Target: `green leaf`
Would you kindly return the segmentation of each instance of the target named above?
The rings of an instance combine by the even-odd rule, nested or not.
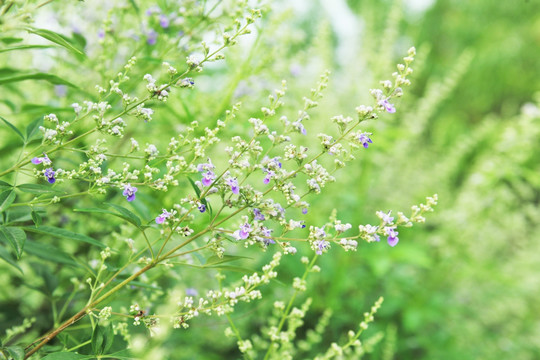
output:
[[[114,208],[119,213],[121,214],[124,219],[135,225],[138,227],[142,226],[141,225],[141,221],[139,217],[129,210],[121,206],[111,203],[104,203],[107,205]]]
[[[12,112],[16,112],[17,108],[15,104],[11,101],[6,99],[0,99],[0,102],[5,104],[8,108],[9,107]]]
[[[34,255],[38,257],[42,260],[46,260],[51,261],[57,263],[69,265],[76,267],[83,267],[75,261],[67,254],[63,251],[51,245],[38,242],[34,241],[28,239],[25,246],[25,252]]]
[[[6,44],[11,44],[23,41],[23,39],[22,38],[8,37],[1,37],[0,40],[1,41]]]
[[[66,85],[74,88],[78,88],[77,86],[68,81],[63,79],[58,76],[52,74],[42,73],[34,73],[18,75],[4,77],[0,78],[0,85],[28,80],[44,80],[49,82],[55,85]]]
[[[8,352],[13,359],[14,360],[24,360],[25,352],[24,353],[24,348],[19,346],[10,346],[6,348]]]
[[[92,359],[96,357],[92,355],[84,355],[72,352],[58,352],[56,353],[51,353],[41,359],[44,360],[75,360],[88,359]]]
[[[225,255],[221,258],[216,255],[212,255],[214,256],[209,257],[206,262],[203,266],[210,266],[229,262],[236,261],[242,259],[251,259],[251,258],[243,256],[237,256]]]
[[[196,193],[197,197],[198,198],[202,201],[200,202],[203,203],[205,205],[209,212],[210,216],[212,216],[212,209],[210,205],[207,201],[206,198],[200,199],[201,194],[200,190],[193,180],[189,177],[187,177],[193,188]]]
[[[0,180],[0,190],[12,189],[13,187],[12,185],[6,182]]]
[[[193,188],[197,196],[197,198],[200,198],[200,195],[201,193],[199,188],[195,183],[190,177],[187,177]]]
[[[23,143],[25,140],[23,134],[12,124],[7,120],[4,118],[0,116],[0,119],[23,140]]]
[[[116,207],[121,208],[126,212],[128,212],[133,216],[128,216],[127,213],[119,213],[109,210],[98,208],[84,208],[74,209],[73,211],[77,212],[98,213],[110,215],[117,217],[129,222],[142,229],[147,227],[145,226],[141,226],[141,221],[136,215],[132,213],[128,210],[117,205],[112,206],[116,209]],[[108,205],[114,205],[109,203],[108,203]]]
[[[135,1],[136,0],[129,0],[129,2],[132,6],[137,14],[139,14],[140,10],[138,6]]]
[[[33,34],[37,35],[57,44],[78,55],[86,55],[81,50],[76,48],[61,35],[55,32],[49,30],[43,29],[31,28],[27,28],[27,31]]]
[[[45,45],[22,45],[18,46],[14,46],[14,47],[0,49],[0,53],[5,52],[20,50],[33,49],[38,49],[51,48],[51,46]]]
[[[100,242],[88,236],[70,231],[65,229],[49,226],[41,226],[37,228],[35,227],[24,227],[23,229],[29,232],[37,233],[47,235],[63,239],[72,240],[83,242],[100,247],[101,248],[105,248],[106,246]]]
[[[0,246],[0,258],[1,258],[8,263],[14,267],[18,270],[24,275],[22,270],[17,264],[10,253],[2,246]]]
[[[130,350],[125,349],[120,351],[109,354],[104,355],[103,358],[119,359],[132,360],[136,360],[136,358],[132,357],[129,351]]]
[[[129,282],[130,286],[135,286],[148,289],[155,290],[164,290],[160,287],[151,285],[138,281],[131,281]],[[120,276],[112,282],[119,283],[127,278],[127,276],[125,277]]]
[[[107,326],[101,326],[98,324],[95,328],[92,335],[91,343],[93,351],[95,355],[100,355],[108,351],[113,344],[114,336],[113,330],[111,324]]]
[[[10,190],[0,193],[0,212],[4,211],[11,206],[11,205],[14,201],[16,196],[15,192],[13,190]]]
[[[34,210],[32,210],[31,213],[32,220],[34,223],[36,227],[41,226],[42,222],[42,218],[40,214]]]
[[[24,247],[26,240],[26,233],[21,228],[15,227],[6,227],[0,225],[0,241],[10,244],[16,253],[17,259],[21,258]]]
[[[49,185],[33,184],[22,184],[16,187],[18,189],[23,192],[28,193],[39,195],[40,194],[57,193],[55,194],[61,193],[63,192],[58,190],[54,189]]]
[[[53,113],[57,114],[60,113],[68,113],[73,114],[73,107],[60,107],[47,105],[37,104],[23,104],[20,109],[20,113],[30,113],[34,114]],[[40,115],[39,119],[43,119]]]
[[[43,117],[40,116],[33,121],[27,126],[26,131],[26,139],[27,143],[31,141],[35,135],[35,134],[39,134],[39,127],[42,126],[43,122]]]
[[[84,49],[86,46],[87,42],[84,36],[79,33],[72,33],[72,37],[74,42],[78,44],[81,49]]]
[[[9,75],[13,75],[13,74],[21,72],[19,69],[8,67],[4,67],[0,68],[0,77],[8,76]]]

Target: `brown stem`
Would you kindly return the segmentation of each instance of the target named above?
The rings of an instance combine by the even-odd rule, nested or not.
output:
[[[113,288],[103,295],[86,306],[76,314],[66,321],[52,332],[45,336],[41,342],[29,351],[26,354],[24,359],[28,358],[36,352],[65,329],[84,317],[90,309],[94,308],[97,305],[113,294],[121,288],[142,274],[157,265],[156,262],[152,262],[141,269],[136,273],[132,275]]]

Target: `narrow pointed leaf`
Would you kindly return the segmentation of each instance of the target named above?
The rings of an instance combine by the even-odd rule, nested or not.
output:
[[[41,226],[42,222],[42,218],[40,214],[34,210],[32,210],[31,214],[32,220],[34,223],[36,227],[37,227]]]
[[[35,184],[22,184],[16,187],[18,189],[23,192],[37,195],[44,194],[57,193],[55,194],[62,193],[63,192],[56,189],[51,188],[51,186],[49,185]]]
[[[141,226],[141,221],[139,217],[129,210],[121,206],[111,203],[106,203],[106,205],[107,205],[114,208],[117,212],[121,214],[123,218],[124,218],[133,224],[139,227]]]
[[[17,259],[21,258],[26,240],[26,233],[21,228],[15,227],[10,227],[0,226],[0,241],[10,244],[15,252]]]
[[[9,190],[1,193],[0,194],[0,212],[2,212],[6,210],[14,202],[16,195],[14,191],[13,190]]]
[[[10,251],[6,250],[3,246],[0,246],[0,258],[2,259],[14,267],[21,272],[22,275],[23,273],[23,272],[21,268],[18,265],[15,260],[9,252]]]
[[[51,74],[44,73],[38,72],[39,73],[21,74],[22,75],[7,76],[0,78],[0,85],[29,80],[42,80],[47,81],[55,85],[64,85],[69,86],[74,88],[78,88],[77,86],[70,82],[55,75]]]
[[[0,190],[3,191],[10,189],[14,188],[13,187],[12,185],[6,182],[0,180]]]
[[[46,260],[51,261],[57,263],[68,265],[76,267],[83,267],[71,258],[68,254],[61,250],[51,245],[31,240],[27,240],[25,247],[25,252],[37,256],[42,260]]]
[[[27,143],[31,141],[37,133],[38,135],[39,133],[39,127],[42,126],[43,122],[43,118],[40,116],[33,121],[27,126],[26,131],[26,139]]]
[[[40,49],[51,48],[51,46],[45,45],[22,45],[18,46],[14,46],[14,47],[0,49],[0,53],[5,52],[20,50],[35,49]]]
[[[57,44],[78,55],[86,55],[79,49],[78,49],[69,42],[61,35],[55,32],[49,30],[43,29],[31,28],[27,28],[27,31],[31,33],[39,36]]]
[[[24,143],[25,139],[22,133],[12,124],[7,120],[4,118],[0,116],[0,119],[13,131],[23,140]]]
[[[24,227],[23,229],[29,232],[41,234],[48,235],[58,238],[69,240],[73,240],[90,244],[101,248],[105,248],[106,246],[100,242],[88,236],[70,231],[65,229],[50,226],[30,227]]]

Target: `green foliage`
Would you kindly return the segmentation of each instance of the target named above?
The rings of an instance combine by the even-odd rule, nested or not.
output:
[[[12,1],[0,3],[0,277],[5,291],[0,292],[0,358],[22,359],[32,343],[70,319],[71,323],[33,357],[53,359],[128,358],[208,359],[245,358],[455,359],[502,358],[530,360],[540,357],[540,334],[537,324],[540,266],[537,260],[540,207],[540,73],[537,64],[540,54],[540,9],[536,1],[511,2],[439,0],[420,11],[407,2],[348,0],[344,11],[330,1],[306,2],[261,4],[262,18],[251,24],[249,8],[241,1],[187,1],[181,5],[159,0],[159,8],[182,19],[163,27],[157,14],[145,15],[156,3],[128,0],[108,7],[98,2],[45,3]],[[286,208],[309,227],[326,223],[329,234],[334,225],[329,217],[354,224],[377,223],[376,210],[405,209],[432,193],[439,193],[440,206],[423,227],[400,228],[398,247],[360,242],[357,253],[343,252],[336,243],[316,261],[321,273],[311,276],[315,263],[284,256],[274,278],[262,267],[274,261],[272,252],[238,246],[233,234],[240,222],[218,220],[235,214],[235,197],[222,190],[215,196],[196,183],[202,174],[189,168],[205,162],[208,154],[219,168],[232,163],[226,148],[235,136],[254,136],[253,118],[268,119],[272,131],[302,116],[309,136],[289,132],[296,145],[323,152],[328,151],[315,136],[319,133],[341,136],[330,120],[338,114],[358,117],[353,108],[369,101],[369,88],[375,88],[394,71],[394,62],[414,43],[418,49],[411,93],[394,101],[398,112],[362,124],[362,129],[373,133],[373,142],[342,170],[336,161],[344,158],[324,154],[319,160],[338,181],[328,182],[317,198],[304,183],[295,190],[310,204],[308,214],[300,216],[301,206]],[[96,159],[103,146],[107,159],[93,167],[104,176],[109,168],[123,174],[139,169],[140,178],[122,181],[138,186],[137,201],[127,202],[121,186],[97,187],[97,175],[58,174],[54,185],[29,160],[47,153],[57,168],[79,171],[89,159]],[[168,183],[168,192],[155,191],[163,184],[143,179],[145,172],[167,174],[172,155],[181,156],[190,164],[174,175],[179,184]],[[44,116],[52,113],[70,121],[75,134],[47,144],[43,129],[52,126]],[[210,290],[233,293],[244,285],[253,298],[249,302],[196,304]],[[154,221],[161,211],[177,209],[186,226],[176,232]],[[108,102],[111,106],[104,117],[90,111],[74,117],[72,103]],[[298,239],[298,255],[314,256],[299,229],[284,232],[283,238]],[[100,121],[121,118],[130,122],[119,140]],[[279,147],[262,137],[259,144],[272,157]],[[260,167],[239,183],[262,183]],[[180,152],[166,148],[170,138],[180,133]],[[149,91],[143,75],[148,74],[164,87]],[[268,282],[249,287],[242,277],[262,278],[266,273]],[[136,105],[154,110],[152,121],[140,117]],[[380,295],[386,299],[373,323],[373,304]],[[161,152],[154,157],[143,145],[156,144]],[[192,204],[187,214],[174,205],[182,201]],[[224,311],[225,316],[193,316],[194,309],[202,314]],[[316,78],[329,67],[333,72],[314,85]],[[132,136],[142,145],[140,150],[129,149]],[[167,88],[171,92],[168,101],[157,100]],[[279,242],[281,223],[271,227]],[[251,193],[242,191],[239,197],[249,203]],[[196,289],[195,304],[184,299]],[[208,130],[219,130],[220,144]],[[196,210],[202,204],[207,209],[203,215]],[[213,232],[203,233],[211,221]],[[276,199],[286,205],[285,194]],[[215,127],[220,118],[227,126]]]

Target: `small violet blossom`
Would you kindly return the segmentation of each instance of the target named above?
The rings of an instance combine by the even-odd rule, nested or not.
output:
[[[386,111],[389,113],[395,113],[396,111],[395,107],[393,104],[389,103],[388,99],[384,99],[384,100],[379,101],[379,105],[385,107]]]
[[[239,240],[242,239],[246,239],[248,238],[251,231],[252,231],[251,226],[249,223],[245,223],[241,225],[239,230],[235,231],[233,235]]]
[[[263,181],[264,184],[268,184],[272,178],[276,176],[276,173],[274,171],[266,169],[262,169],[265,171],[266,171],[266,175]]]
[[[370,142],[371,144],[372,142],[373,141],[369,138],[372,134],[373,133],[366,132],[362,133],[358,136],[358,141],[361,142],[364,148],[368,148]]]
[[[314,242],[317,248],[316,253],[318,255],[322,255],[323,251],[328,248],[329,244],[329,242],[324,240],[317,240]]]
[[[166,219],[170,218],[173,214],[170,212],[164,209],[163,208],[162,214],[157,217],[156,218],[155,220],[157,224],[162,224],[164,223]],[[129,202],[129,199],[128,200]]]
[[[215,179],[216,177],[213,171],[209,170],[204,174],[203,173],[202,184],[205,186],[210,186]]]
[[[198,295],[198,291],[196,289],[192,288],[188,288],[185,290],[186,296],[196,296]]]
[[[260,221],[264,221],[265,219],[264,213],[263,215],[260,210],[261,209],[255,208],[253,210],[254,218],[255,220]]]
[[[169,27],[170,23],[169,19],[164,15],[160,15],[159,19],[159,23],[162,28],[165,29]]]
[[[393,221],[394,219],[395,218],[390,216],[391,212],[390,210],[387,214],[381,212],[377,214],[380,218],[385,224],[391,224]]]
[[[225,181],[227,185],[229,185],[233,194],[239,194],[239,187],[238,180],[235,178],[227,178]]]
[[[308,208],[304,207],[306,208],[302,208],[302,214],[304,214],[304,215],[308,213]]]
[[[124,187],[123,196],[126,196],[128,202],[130,202],[134,200],[135,198],[135,193],[136,193],[138,189],[130,184],[125,184]]]
[[[262,227],[261,230],[261,235],[263,238],[263,242],[265,246],[267,246],[271,244],[275,244],[275,242],[271,237],[272,229],[269,229],[265,227]]]
[[[146,34],[147,40],[147,44],[150,45],[155,45],[157,41],[158,33],[153,30],[151,30]]]
[[[388,244],[392,247],[394,247],[399,242],[398,233],[393,227],[386,227],[384,228],[385,234],[389,237],[387,238]]]
[[[202,204],[198,205],[198,210],[202,213],[204,213],[206,210],[206,206],[205,204]]]
[[[30,161],[34,164],[37,165],[43,163],[43,165],[49,165],[53,163],[45,153],[42,154],[45,156],[41,157],[35,157]]]
[[[44,175],[48,182],[52,184],[55,183],[56,179],[55,178],[55,172],[53,168],[48,168],[44,170]]]
[[[197,167],[197,171],[202,172],[207,171],[203,174],[202,183],[205,186],[209,186],[212,184],[216,177],[214,172],[212,171],[215,167],[210,160],[211,159],[208,159],[208,163],[199,164]]]

